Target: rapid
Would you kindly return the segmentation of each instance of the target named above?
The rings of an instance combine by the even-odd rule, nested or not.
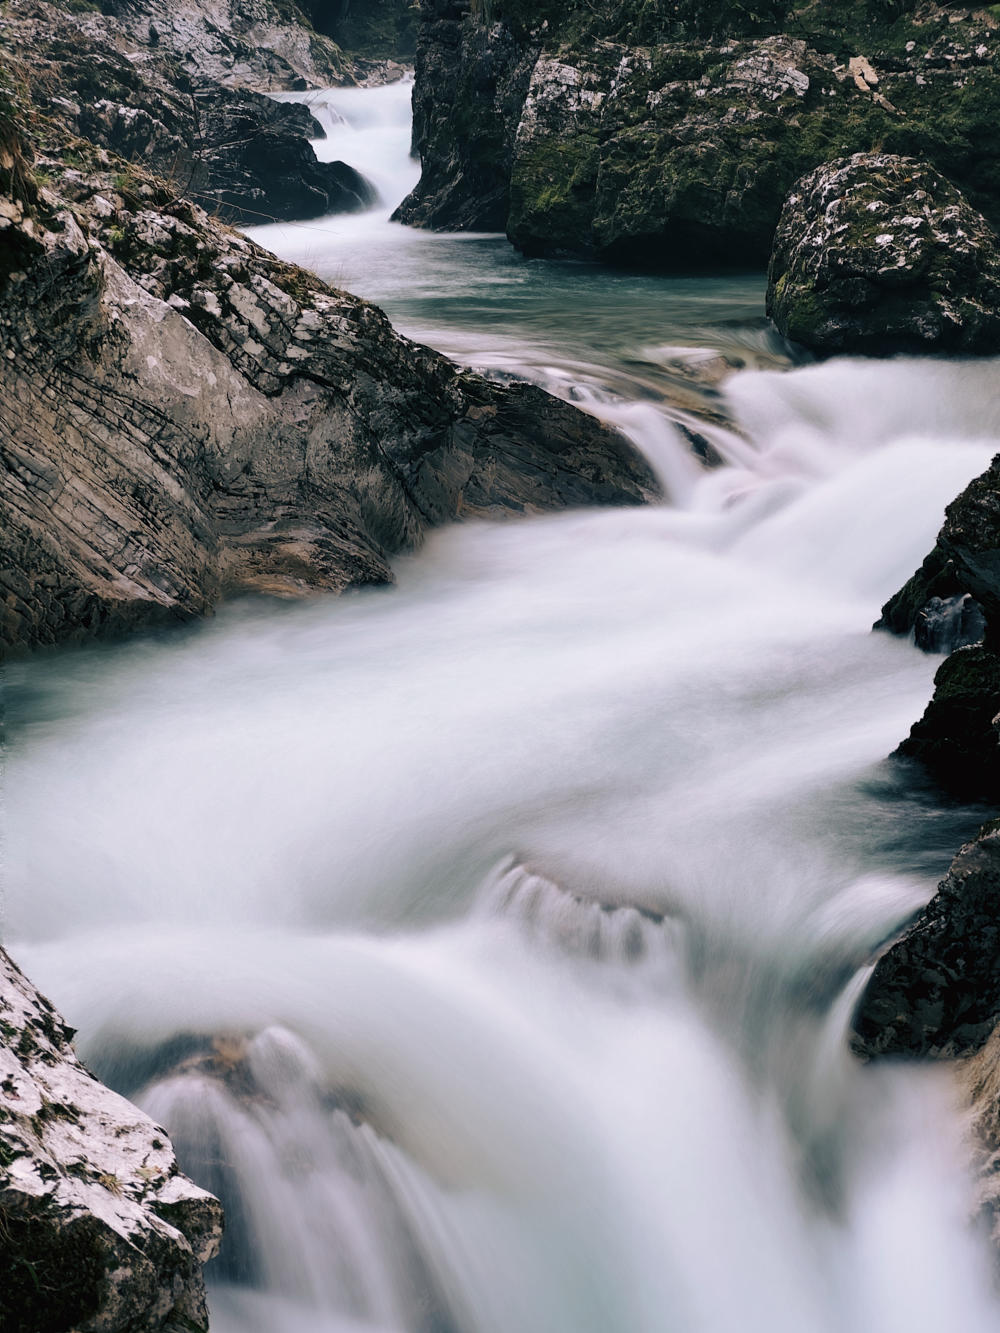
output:
[[[862,1067],[847,1049],[852,1012],[878,950],[927,898],[982,811],[944,805],[886,758],[924,708],[939,660],[869,627],[932,545],[945,506],[1000,448],[997,363],[839,361],[796,367],[763,322],[760,275],[663,279],[518,258],[502,238],[427,235],[391,224],[388,214],[418,174],[408,155],[408,86],[309,95],[328,136],[316,149],[366,171],[383,199],[372,213],[253,230],[259,242],[384,306],[399,329],[491,374],[527,376],[617,424],[649,456],[665,488],[662,506],[454,526],[396,564],[396,587],[300,604],[248,599],[194,628],[8,667],[4,944],[77,1029],[82,1058],[168,1128],[185,1170],[225,1200],[228,1237],[208,1276],[214,1333],[923,1333],[995,1331],[1000,1310],[965,1168],[962,1120],[941,1070]]]

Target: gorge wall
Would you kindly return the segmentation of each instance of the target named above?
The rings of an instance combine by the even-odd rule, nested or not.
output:
[[[1000,154],[991,127],[1000,86],[1000,20],[988,9],[961,10],[929,2],[893,6],[858,2],[745,5],[624,2],[601,7],[558,0],[531,6],[517,0],[423,0],[416,66],[415,141],[424,168],[421,182],[397,213],[407,223],[436,228],[501,228],[526,254],[586,254],[606,261],[668,269],[717,264],[764,265],[784,199],[799,176],[836,157],[877,149],[935,164],[995,224],[1000,216]]]

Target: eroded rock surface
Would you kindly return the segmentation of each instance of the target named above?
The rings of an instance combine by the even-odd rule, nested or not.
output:
[[[0,1326],[8,1333],[75,1330],[81,1333],[188,1333],[207,1328],[201,1266],[216,1253],[221,1237],[221,1209],[216,1200],[180,1174],[166,1134],[132,1105],[99,1084],[77,1060],[70,1045],[72,1031],[0,949]]]
[[[522,0],[422,0],[417,62],[415,141],[424,167],[421,183],[399,211],[406,222],[438,228],[504,225],[515,244],[532,254],[571,253],[660,268],[726,263],[764,265],[784,200],[798,178],[833,158],[875,150],[927,160],[964,191],[972,205],[995,222],[1000,218],[1000,148],[992,127],[1000,92],[1000,21],[988,10],[960,10],[931,1],[877,7],[858,0],[819,4],[797,0],[745,6],[628,0],[602,5],[560,0],[528,5]]]
[[[228,221],[246,224],[305,218],[367,207],[375,192],[354,169],[343,163],[319,163],[309,139],[321,137],[323,130],[303,105],[275,100],[246,86],[232,87],[184,71],[175,53],[130,42],[116,19],[90,13],[71,13],[42,0],[12,0],[0,14],[0,46],[10,70],[29,92],[33,103],[64,131],[59,139],[51,126],[47,134],[59,174],[63,164],[80,167],[81,150],[73,142],[79,137],[164,178],[176,194],[190,197]]]
[[[641,504],[657,490],[647,465],[630,445],[591,418],[526,384],[502,387],[460,372],[444,358],[398,337],[380,311],[276,260],[149,177],[136,176],[123,193],[112,163],[91,148],[87,163],[63,174],[63,194],[36,179],[25,148],[14,145],[0,174],[0,430],[3,645],[9,650],[203,612],[223,596],[242,590],[299,593],[389,580],[388,555],[416,544],[429,526],[462,516],[495,516],[591,503]]]
[[[1000,351],[1000,242],[990,226],[936,170],[910,159],[883,154],[857,154],[822,166],[798,182],[785,204],[774,240],[767,297],[767,311],[783,334],[820,354],[867,353],[879,355],[944,351],[962,354],[988,354]]]

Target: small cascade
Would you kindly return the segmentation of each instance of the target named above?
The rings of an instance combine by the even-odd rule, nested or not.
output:
[[[677,934],[681,926],[660,913],[644,911],[633,906],[608,904],[575,895],[511,858],[502,863],[484,882],[475,902],[475,913],[484,917],[509,920],[544,947],[561,949],[573,956],[618,968],[641,969],[648,977],[658,983],[673,977],[679,960]]]
[[[303,1042],[286,1029],[271,1027],[249,1038],[220,1035],[168,1077],[156,1082],[137,1098],[149,1114],[165,1126],[187,1171],[224,1202],[227,1232],[221,1254],[208,1270],[219,1310],[212,1328],[225,1330],[240,1311],[237,1329],[268,1333],[277,1307],[283,1307],[282,1329],[296,1310],[308,1329],[340,1329],[355,1324],[387,1333],[449,1333],[454,1328],[429,1272],[387,1159],[393,1153],[350,1106],[350,1099],[328,1093],[318,1062]],[[250,1293],[267,1293],[264,1302]]]
[[[410,155],[410,141],[412,79],[408,78],[376,89],[341,88],[271,94],[276,100],[298,102],[306,106],[323,129],[325,137],[313,140],[312,145],[320,162],[343,161],[362,173],[376,188],[380,200],[374,210],[380,217],[390,213],[415,184],[419,176],[419,166]]]

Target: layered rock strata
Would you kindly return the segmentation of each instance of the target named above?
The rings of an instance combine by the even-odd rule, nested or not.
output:
[[[639,504],[657,490],[648,467],[630,445],[589,417],[525,384],[502,387],[460,372],[444,358],[398,337],[380,311],[278,261],[151,178],[135,173],[124,190],[114,163],[94,149],[63,177],[61,193],[37,175],[15,133],[0,167],[0,465],[5,479],[0,499],[2,640],[7,651],[203,613],[223,597],[241,591],[292,593],[388,581],[390,554],[414,546],[429,526],[459,517],[496,516],[591,503]]]
[[[125,1100],[99,1084],[76,1059],[70,1044],[71,1030],[0,949],[0,1326],[8,1333],[73,1330],[80,1333],[193,1333],[208,1328],[201,1266],[217,1252],[221,1236],[221,1209],[216,1200],[181,1175],[165,1132]]]

